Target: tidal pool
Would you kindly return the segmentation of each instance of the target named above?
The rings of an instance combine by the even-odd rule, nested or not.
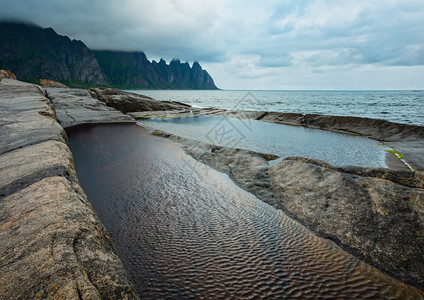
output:
[[[325,161],[336,166],[342,166],[387,167],[385,160],[387,147],[381,145],[376,141],[365,137],[294,126],[271,123],[254,120],[245,120],[223,117],[197,116],[171,119],[151,118],[137,121],[141,125],[160,130],[180,136],[216,145],[250,150],[263,153],[274,154],[283,158],[294,156],[301,156]]]
[[[422,292],[385,275],[342,250],[332,242],[318,237],[289,217],[236,186],[227,176],[207,167],[196,167],[198,163],[183,152],[179,146],[170,140],[150,135],[145,129],[133,124],[110,124],[68,128],[69,144],[74,156],[75,164],[80,182],[94,208],[110,235],[117,251],[130,275],[141,298],[152,299],[215,299],[220,298],[243,299],[311,299],[408,298],[419,299],[424,297]]]

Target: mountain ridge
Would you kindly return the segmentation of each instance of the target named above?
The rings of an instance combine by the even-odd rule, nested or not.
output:
[[[52,28],[43,28],[37,25],[23,22],[5,21],[0,21],[0,69],[10,69],[21,80],[36,83],[41,79],[48,79],[57,81],[72,87],[105,86],[126,89],[217,89],[212,78],[207,71],[202,69],[198,62],[194,62],[192,67],[187,63],[182,63],[177,59],[173,60],[168,64],[162,59],[158,62],[154,61],[150,62],[144,52],[140,51],[131,52],[104,50],[90,50],[82,41],[72,40],[68,37],[57,34]]]

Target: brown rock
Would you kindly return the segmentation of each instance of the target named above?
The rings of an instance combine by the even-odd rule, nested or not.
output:
[[[388,170],[363,169],[362,171],[349,169],[334,168],[324,163],[300,158],[287,159],[276,165],[269,168],[270,182],[274,192],[274,196],[284,209],[301,222],[316,232],[335,241],[361,256],[367,261],[394,276],[407,281],[420,287],[424,288],[424,228],[424,211],[423,174],[419,173],[404,172],[406,178],[402,178],[402,172],[390,174]]]
[[[11,71],[7,70],[0,70],[0,81],[5,78],[8,79],[16,80],[16,77]]]
[[[45,79],[40,79],[40,84],[42,87],[49,88],[68,88],[67,86],[59,82],[51,80]]]

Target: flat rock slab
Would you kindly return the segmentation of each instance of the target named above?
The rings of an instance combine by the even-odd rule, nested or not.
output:
[[[88,123],[109,123],[130,122],[134,122],[134,119],[107,105],[103,102],[91,96],[87,89],[71,89],[49,88],[47,91],[47,95],[51,100],[55,108],[57,117],[63,128]]]
[[[138,295],[134,291],[122,263],[115,253],[109,237],[79,185],[73,163],[73,157],[66,143],[66,135],[62,127],[58,124],[53,106],[42,87],[8,79],[2,79],[0,85],[0,299],[138,299]]]
[[[95,88],[89,90],[90,94],[95,98],[103,102],[107,105],[116,109],[124,113],[132,112],[147,111],[162,111],[183,110],[191,107],[189,105],[179,102],[165,101],[159,101],[149,97],[141,95],[128,92],[124,92],[116,89],[106,88]]]
[[[351,249],[369,262],[392,275],[398,278],[406,280],[422,288],[424,287],[424,206],[424,174],[417,172],[393,172],[381,169],[347,169],[335,168],[321,162],[300,158],[287,159],[276,165],[269,168],[270,183],[274,192],[274,197],[282,207],[298,220],[321,235],[329,238]]]

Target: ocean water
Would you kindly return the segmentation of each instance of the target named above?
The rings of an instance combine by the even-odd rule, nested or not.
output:
[[[254,91],[219,90],[215,91],[195,90],[130,90],[132,92],[149,96],[157,100],[178,101],[198,107],[211,107],[235,110],[251,110],[300,113],[307,114],[316,114],[365,117],[377,119],[382,119],[394,122],[424,126],[424,90],[414,91],[323,91]]]

